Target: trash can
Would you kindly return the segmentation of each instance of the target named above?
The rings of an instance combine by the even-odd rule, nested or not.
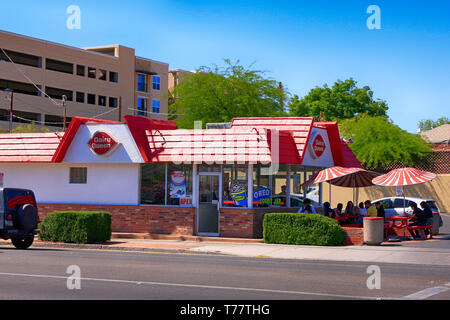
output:
[[[433,212],[433,222],[432,235],[437,235],[439,234],[440,222],[440,216],[437,212]]]
[[[383,242],[384,238],[384,217],[364,217],[363,221],[364,237],[364,242],[368,245],[379,245]]]

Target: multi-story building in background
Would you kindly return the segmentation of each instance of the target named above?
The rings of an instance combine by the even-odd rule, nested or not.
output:
[[[11,91],[13,91],[13,124],[33,122],[59,130],[63,125],[64,106],[61,99],[66,96],[66,104],[67,124],[73,116],[93,117],[111,120],[122,120],[124,115],[139,115],[154,118],[165,119],[167,115],[168,103],[167,99],[169,64],[135,56],[135,49],[117,45],[85,48],[81,49],[8,32],[0,31],[0,129],[7,129],[9,125],[11,101]]]

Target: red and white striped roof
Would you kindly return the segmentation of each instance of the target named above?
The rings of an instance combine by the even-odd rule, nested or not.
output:
[[[188,163],[192,162],[217,163],[263,163],[302,164],[309,141],[314,122],[313,118],[234,118],[231,129],[185,130],[178,129],[175,122],[135,116],[125,116],[125,122],[138,149],[144,162],[152,163],[163,162]],[[62,162],[81,126],[101,124],[106,126],[124,124],[120,122],[78,117],[73,117],[66,133],[46,133],[4,134],[0,135],[0,162]],[[337,123],[320,123],[321,127],[328,134],[332,155],[335,165],[348,166],[347,162],[357,165],[357,161],[350,149],[344,151],[338,132]],[[352,156],[350,161],[345,160],[349,152]]]
[[[314,118],[308,117],[289,117],[267,118],[261,117],[257,118],[253,117],[251,118],[235,118],[232,122],[232,128],[246,128],[269,129],[273,129],[286,131],[290,131],[295,145],[297,156],[301,163],[304,157],[308,141],[314,121]]]
[[[52,162],[52,159],[59,145],[64,133],[19,133],[17,134],[0,134],[0,163],[37,162]]]
[[[402,186],[418,184],[424,183],[432,180],[436,178],[436,174],[429,172],[423,171],[413,168],[401,168],[393,170],[386,174],[375,178],[372,181],[374,184],[382,186]]]

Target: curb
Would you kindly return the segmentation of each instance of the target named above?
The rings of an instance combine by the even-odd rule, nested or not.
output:
[[[188,249],[176,248],[172,249],[166,248],[163,249],[159,248],[135,247],[123,247],[117,246],[113,247],[109,244],[84,244],[62,243],[40,242],[34,242],[29,249],[38,248],[61,249],[89,249],[94,250],[117,251],[125,251],[132,252],[139,251],[144,252],[165,253],[172,252],[183,253],[187,253],[195,255],[203,255],[208,254],[221,255],[223,256],[227,254],[222,254],[215,252],[195,252]],[[12,243],[4,243],[5,246],[9,247],[13,247]]]
[[[264,243],[264,239],[255,239],[235,238],[213,237],[192,236],[178,235],[165,235],[157,234],[135,233],[123,233],[113,232],[111,238],[112,239],[133,239],[156,240],[163,240],[182,241],[205,242],[216,242],[239,243]]]

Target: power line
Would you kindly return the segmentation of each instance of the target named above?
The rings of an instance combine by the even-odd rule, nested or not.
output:
[[[25,74],[8,55],[3,48],[0,48],[5,55],[9,60],[22,75],[33,85],[36,89],[47,97],[56,105],[60,107],[62,105],[60,104],[59,104],[43,91],[27,76]]]

